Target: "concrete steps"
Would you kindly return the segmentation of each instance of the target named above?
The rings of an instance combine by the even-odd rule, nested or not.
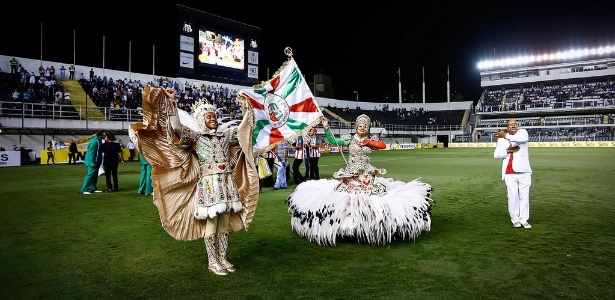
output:
[[[83,119],[96,120],[105,120],[105,118],[101,111],[93,101],[87,96],[85,91],[77,80],[63,80],[62,83],[65,91],[68,90],[71,95],[71,102],[73,106],[78,107],[87,107],[87,110],[80,111],[80,118]]]

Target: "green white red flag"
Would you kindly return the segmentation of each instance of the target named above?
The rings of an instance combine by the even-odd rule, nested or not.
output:
[[[254,128],[252,139],[255,155],[263,153],[273,148],[280,142],[284,140],[291,140],[302,134],[303,132],[320,123],[320,119],[323,115],[295,61],[291,57],[281,67],[271,79],[249,89],[244,89],[239,92],[238,98],[245,97],[254,112]]]

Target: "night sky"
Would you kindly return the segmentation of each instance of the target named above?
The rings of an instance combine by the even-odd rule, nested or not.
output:
[[[4,41],[0,45],[2,55],[41,58],[41,22],[43,26],[43,60],[72,62],[75,54],[77,64],[102,68],[103,35],[105,38],[105,68],[124,70],[152,74],[152,44],[156,49],[156,75],[172,76],[173,66],[163,64],[165,55],[176,55],[167,44],[176,47],[176,39],[168,40],[170,28],[160,28],[161,20],[175,16],[171,7],[178,4],[261,28],[260,57],[260,81],[267,80],[267,68],[271,75],[285,60],[284,47],[292,47],[296,62],[309,82],[314,74],[321,73],[332,76],[336,99],[355,100],[355,90],[359,91],[359,101],[398,103],[398,71],[401,67],[401,83],[407,99],[413,95],[416,102],[422,102],[422,82],[425,78],[427,102],[443,102],[447,101],[446,86],[449,77],[452,94],[461,93],[465,101],[477,101],[481,91],[477,63],[482,60],[581,47],[594,47],[615,43],[615,1],[429,1],[377,1],[364,5],[326,1],[284,2],[252,2],[247,5],[239,1],[181,1],[156,6],[113,1],[90,2],[68,8],[65,2],[53,2],[37,5],[31,2],[4,4],[2,23]],[[129,64],[129,42],[133,50]],[[77,44],[73,49],[73,36]]]

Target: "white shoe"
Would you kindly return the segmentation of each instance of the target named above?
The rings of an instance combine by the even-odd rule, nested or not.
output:
[[[531,226],[527,221],[520,224],[525,228],[528,229],[532,228],[532,224]]]
[[[515,222],[514,224],[513,222],[513,227],[517,228],[521,228],[523,225],[519,222]]]
[[[94,193],[101,193],[103,192],[99,190],[95,190]]]
[[[84,192],[81,194],[88,195],[92,193],[89,192]]]

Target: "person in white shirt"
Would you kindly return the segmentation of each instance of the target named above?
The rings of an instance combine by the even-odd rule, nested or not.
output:
[[[12,94],[12,98],[14,102],[15,100],[15,102],[19,101],[20,94],[18,90],[16,88]]]
[[[66,90],[64,93],[64,104],[71,104],[71,95],[69,91],[70,90]]]
[[[128,140],[130,141],[126,144],[126,147],[129,151],[129,161],[133,161],[134,160],[135,152],[135,146],[132,141]]]
[[[529,138],[528,132],[524,129],[520,129],[516,120],[510,119],[507,124],[506,131],[500,131],[493,134],[498,138],[496,148],[494,152],[494,158],[503,160],[502,165],[502,179],[506,184],[507,188],[508,208],[511,221],[515,228],[519,228],[523,227],[527,229],[533,228],[528,222],[530,215],[530,189],[532,178],[532,171],[529,160],[528,142]]]

